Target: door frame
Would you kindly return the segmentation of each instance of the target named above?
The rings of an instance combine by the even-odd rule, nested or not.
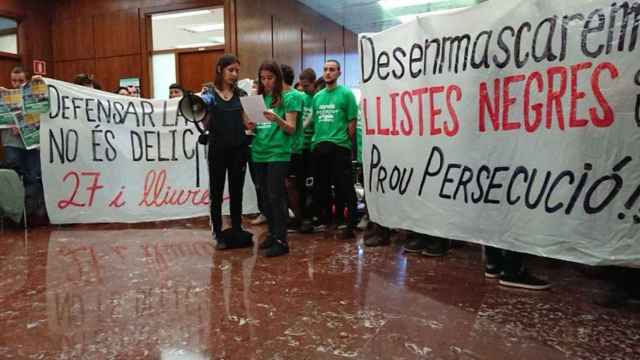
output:
[[[151,61],[151,56],[153,55],[151,17],[153,14],[166,12],[216,7],[223,8],[224,13],[225,37],[225,43],[224,47],[220,46],[206,47],[202,49],[216,49],[224,48],[225,52],[235,54],[237,50],[236,2],[236,0],[193,0],[189,3],[185,4],[176,4],[161,6],[156,6],[140,8],[139,17],[140,30],[141,56],[140,62],[142,66],[141,90],[144,97],[150,97],[153,93],[153,85],[151,80],[153,76]],[[191,52],[200,48],[182,49],[170,52]]]

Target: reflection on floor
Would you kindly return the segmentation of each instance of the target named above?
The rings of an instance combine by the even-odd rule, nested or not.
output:
[[[103,225],[39,228],[31,231],[5,230],[0,233],[0,359],[488,359],[640,359],[640,314],[634,306],[611,311],[594,305],[591,300],[603,294],[607,284],[587,276],[585,267],[549,260],[535,260],[533,271],[553,281],[553,290],[541,293],[503,289],[483,277],[480,247],[470,245],[454,249],[448,257],[436,259],[404,255],[400,249],[404,234],[396,234],[392,247],[369,249],[362,246],[362,235],[350,242],[316,235],[291,235],[291,255],[270,260],[256,255],[257,249],[215,251],[205,219],[196,221],[134,225]],[[265,227],[252,227],[258,237],[264,234]]]

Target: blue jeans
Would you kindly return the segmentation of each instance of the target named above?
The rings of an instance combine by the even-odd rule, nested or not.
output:
[[[15,167],[19,175],[23,177],[25,185],[36,184],[40,182],[42,177],[41,172],[40,152],[39,149],[28,150],[15,147],[8,146],[4,148],[5,161],[7,165]]]

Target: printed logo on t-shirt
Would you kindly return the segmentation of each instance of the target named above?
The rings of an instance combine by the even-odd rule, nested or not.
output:
[[[318,108],[318,121],[321,122],[332,122],[336,119],[336,115],[339,111],[339,109],[337,109],[335,104],[327,104],[325,105],[319,105]]]

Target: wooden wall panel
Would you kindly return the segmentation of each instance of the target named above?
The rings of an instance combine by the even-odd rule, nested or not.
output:
[[[279,63],[286,64],[292,67],[297,78],[302,69],[302,49],[301,28],[296,26],[290,21],[285,20],[276,16],[273,16],[273,47],[274,57]]]
[[[236,9],[238,48],[238,56],[241,63],[241,78],[257,78],[257,70],[262,62],[273,57],[272,19],[270,13],[268,1],[264,1],[257,2],[240,0],[236,2]]]
[[[212,50],[208,51],[185,52],[177,54],[177,60],[178,72],[177,77],[178,81],[185,89],[197,92],[201,90],[203,83],[213,81],[214,75],[214,65],[217,63],[218,59],[224,55],[224,50]]]
[[[133,77],[142,78],[140,57],[136,55],[131,55],[129,56],[124,56],[96,59],[96,65],[95,78],[100,84],[105,91],[115,91],[119,85],[119,79]]]
[[[55,63],[56,74],[55,78],[63,81],[72,82],[77,74],[83,73],[91,75],[95,75],[96,71],[96,65],[94,59],[89,59],[87,60],[81,60],[58,62]]]
[[[317,77],[321,77],[323,65],[325,61],[325,39],[319,33],[310,31],[305,28],[303,30],[303,68],[312,68],[316,73]]]
[[[56,23],[53,29],[53,56],[56,61],[74,60],[83,59],[89,59],[95,57],[94,30],[92,18],[85,18],[81,18],[66,20]]]
[[[95,39],[95,57],[105,57],[136,54],[140,54],[139,17],[137,9],[127,9],[129,10],[120,11],[94,17]]]

